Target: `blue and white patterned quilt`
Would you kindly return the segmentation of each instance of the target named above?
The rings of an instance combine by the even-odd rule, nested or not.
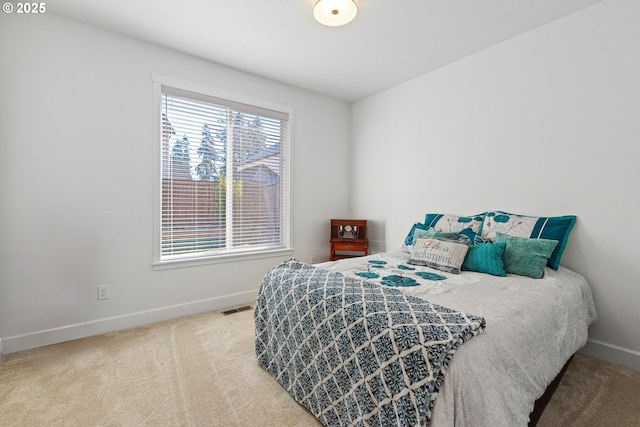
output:
[[[255,344],[258,361],[296,400],[312,412],[325,426],[412,425],[428,425],[437,395],[452,356],[461,344],[484,330],[485,320],[481,317],[455,311],[403,293],[399,290],[345,276],[292,259],[273,268],[264,278],[259,291],[255,312],[256,333]]]

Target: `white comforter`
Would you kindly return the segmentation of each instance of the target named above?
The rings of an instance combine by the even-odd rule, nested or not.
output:
[[[415,266],[419,270],[446,276],[446,280],[421,282],[419,286],[398,288],[406,293],[452,309],[482,316],[486,319],[486,330],[461,346],[454,356],[445,377],[445,382],[437,398],[431,423],[433,427],[451,426],[498,427],[526,426],[535,403],[569,358],[586,343],[588,326],[596,320],[596,312],[590,288],[584,277],[562,266],[556,271],[546,267],[543,279],[534,279],[513,275],[497,277],[482,273],[466,272],[456,275],[424,267]],[[316,266],[364,279],[355,272],[362,272],[371,260],[386,260],[385,270],[394,274],[412,274],[393,267],[407,262],[409,254],[398,251],[320,264]]]

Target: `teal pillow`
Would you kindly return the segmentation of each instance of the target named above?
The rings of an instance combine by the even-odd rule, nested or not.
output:
[[[429,228],[430,227],[422,223],[415,223],[410,230],[406,237],[404,241],[404,245],[407,247],[413,245],[414,239],[414,234],[416,230],[428,230]]]
[[[418,237],[430,237],[450,239],[458,239],[460,233],[456,232],[443,232],[435,231],[429,226],[425,224],[421,223],[415,223],[410,230],[404,241],[405,250],[406,249],[413,245]]]
[[[506,243],[501,242],[497,243],[491,243],[477,244],[469,246],[468,252],[462,265],[462,270],[478,272],[505,277],[506,273],[503,260],[503,255],[505,251]]]
[[[434,231],[430,230],[416,229],[413,234],[413,240],[412,244],[414,244],[417,239],[423,237],[437,238],[441,239],[450,240],[457,240],[461,234],[457,232],[442,232]]]
[[[481,237],[488,240],[495,240],[495,233],[503,233],[511,236],[553,240],[559,241],[557,245],[549,258],[548,265],[555,270],[559,269],[560,262],[568,240],[571,231],[576,221],[576,216],[571,215],[554,217],[538,217],[507,213],[502,211],[486,212],[481,230]]]
[[[558,244],[558,240],[527,238],[510,236],[502,233],[496,233],[496,243],[506,243],[503,258],[504,266],[506,273],[509,273],[539,279],[543,277],[544,273],[544,269],[551,255]]]

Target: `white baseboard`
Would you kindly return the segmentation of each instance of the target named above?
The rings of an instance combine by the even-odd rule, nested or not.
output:
[[[257,293],[257,289],[253,291],[245,292],[154,309],[84,322],[30,333],[22,335],[0,338],[0,355],[7,354],[86,337],[144,325],[157,322],[212,311],[217,311],[250,303],[254,304]]]
[[[53,328],[16,336],[0,338],[0,356],[16,352],[100,334],[144,325],[156,322],[212,311],[221,311],[227,308],[239,306],[248,303],[254,303],[257,291],[245,292],[154,309]],[[640,371],[640,352],[593,339],[589,339],[586,344],[579,352],[635,370]]]
[[[622,366],[639,371],[640,371],[640,352],[593,339],[588,339],[587,343],[580,351],[581,353]]]

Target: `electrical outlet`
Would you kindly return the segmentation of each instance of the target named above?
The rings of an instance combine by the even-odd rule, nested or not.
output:
[[[110,289],[109,285],[101,285],[97,287],[97,299],[100,300],[106,300],[110,299]]]

